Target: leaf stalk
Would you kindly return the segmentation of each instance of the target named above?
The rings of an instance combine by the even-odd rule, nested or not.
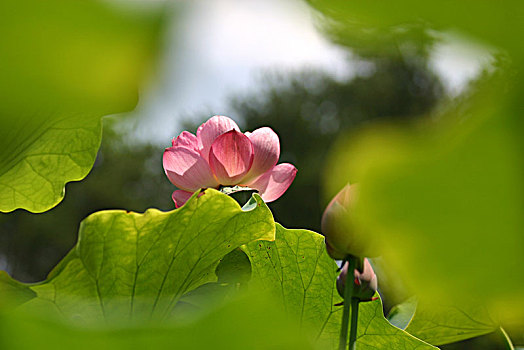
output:
[[[356,260],[353,256],[348,256],[343,263],[348,263],[348,272],[346,276],[346,280],[344,284],[344,299],[342,320],[341,329],[339,340],[339,350],[347,350],[350,314],[350,310],[351,306],[354,287],[353,278],[356,265]]]
[[[358,316],[359,306],[360,300],[357,298],[352,298],[351,301],[351,324],[349,342],[349,350],[354,350],[356,347],[357,330],[358,322]]]

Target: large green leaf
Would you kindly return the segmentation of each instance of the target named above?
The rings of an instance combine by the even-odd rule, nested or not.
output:
[[[109,325],[98,327],[81,327],[51,319],[23,314],[0,314],[0,349],[5,350],[22,350],[31,349],[50,350],[63,349],[90,350],[94,349],[102,350],[183,349],[218,349],[237,350],[252,349],[256,350],[277,349],[287,349],[307,350],[318,349],[298,333],[298,324],[289,321],[282,309],[268,307],[271,301],[256,293],[239,298],[218,308],[214,307],[201,317],[188,323],[180,324],[167,322],[162,324],[142,324],[129,327],[117,327]]]
[[[334,305],[342,301],[336,290],[337,264],[326,254],[323,236],[307,230],[288,230],[277,224],[276,238],[274,242],[259,241],[248,244],[244,248],[252,263],[253,274],[251,284],[255,288],[268,290],[278,297],[279,304],[293,317],[297,317],[307,336],[317,339],[328,348],[337,348],[343,307]],[[357,343],[358,349],[374,349],[378,348],[401,349],[430,349],[435,348],[417,339],[400,329],[390,324],[384,317],[380,299],[370,302],[360,303],[359,322]]]
[[[11,308],[16,307],[30,300],[36,296],[36,293],[30,289],[30,287],[12,279],[6,272],[0,270],[0,310],[6,308]]]
[[[3,15],[0,24],[0,45],[2,49],[0,56],[0,94],[2,101],[0,108],[0,211],[7,212],[20,208],[35,212],[42,212],[56,205],[63,198],[65,182],[83,179],[91,169],[100,143],[101,131],[100,118],[104,115],[128,111],[136,106],[139,84],[149,69],[154,55],[159,29],[160,12],[144,8],[140,12],[129,4],[112,5],[101,1],[32,0],[23,2],[8,0],[0,2],[0,11]]]
[[[389,321],[396,324],[418,338],[435,345],[441,345],[456,342],[486,334],[499,330],[499,325],[493,319],[486,308],[478,304],[474,305],[465,303],[461,305],[427,305],[427,302],[420,302],[413,297],[398,305],[393,308],[388,316]]]
[[[90,116],[57,118],[50,116],[47,120],[38,116],[31,120],[22,118],[13,128],[8,128],[0,132],[7,133],[2,141],[0,164],[0,211],[8,212],[18,208],[22,208],[35,212],[41,212],[47,210],[60,202],[64,195],[64,186],[66,182],[80,180],[84,178],[92,167],[101,141],[101,127],[100,115],[94,117]]]
[[[405,330],[415,336],[432,344],[438,345],[442,345],[459,341],[475,337],[493,332],[497,330],[499,326],[485,308],[479,305],[468,307],[464,305],[459,306],[448,306],[430,307],[426,308],[420,302],[414,316],[408,326]]]
[[[233,199],[210,188],[201,196],[195,195],[181,208],[167,213],[151,210],[141,214],[118,211],[96,212],[81,223],[79,242],[54,270],[46,281],[38,285],[25,285],[12,280],[4,273],[0,274],[0,300],[12,302],[15,296],[22,305],[14,312],[6,312],[0,307],[0,348],[10,350],[34,348],[45,349],[67,348],[82,349],[160,349],[169,348],[192,349],[212,348],[217,349],[314,349],[310,341],[299,334],[299,325],[279,308],[270,307],[272,300],[257,291],[238,297],[218,307],[204,299],[213,298],[206,291],[224,287],[218,283],[203,283],[217,279],[213,272],[217,270],[218,282],[243,282],[248,272],[230,271],[231,266],[245,267],[245,254],[236,250],[239,245],[261,239],[274,239],[275,225],[270,211],[257,194],[243,211]],[[206,307],[205,313],[199,313],[196,318],[187,316],[179,305],[183,303]]]
[[[80,228],[78,243],[50,274],[45,282],[29,287],[37,295],[20,307],[26,310],[41,310],[58,313],[68,318],[84,322],[95,322],[158,319],[170,318],[180,296],[209,281],[215,280],[214,270],[219,260],[240,245],[259,239],[273,240],[275,229],[271,213],[260,197],[255,194],[257,205],[251,211],[243,211],[233,199],[210,188],[199,197],[195,196],[181,208],[170,212],[162,212],[152,209],[143,214],[121,211],[104,211],[93,214],[83,221]]]

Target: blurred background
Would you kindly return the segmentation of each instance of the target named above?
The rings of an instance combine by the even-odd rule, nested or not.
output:
[[[270,205],[277,221],[290,228],[306,228],[319,232],[322,212],[329,199],[322,186],[326,162],[330,149],[339,135],[357,131],[370,123],[385,121],[397,124],[432,123],[440,114],[468,99],[479,82],[494,74],[505,62],[505,55],[490,45],[476,41],[460,32],[439,31],[422,21],[374,33],[363,27],[333,28],[323,15],[307,3],[299,0],[260,0],[238,1],[219,0],[179,3],[170,7],[169,20],[164,32],[161,56],[154,74],[142,88],[138,106],[132,113],[105,117],[102,144],[93,169],[84,181],[67,184],[65,200],[47,213],[36,215],[20,210],[10,214],[0,214],[0,269],[8,271],[14,278],[26,282],[41,281],[75,243],[79,224],[89,214],[100,210],[119,208],[141,212],[149,208],[174,209],[171,194],[174,188],[163,173],[162,152],[182,130],[194,132],[203,121],[216,114],[226,115],[234,119],[245,132],[263,126],[271,126],[281,138],[281,162],[291,162],[298,168],[298,174],[290,189],[278,200]],[[452,349],[481,348],[479,344],[442,347]]]
[[[281,199],[270,205],[278,221],[287,227],[306,228],[319,232],[321,214],[329,198],[321,197],[321,179],[325,159],[337,135],[378,119],[387,119],[399,122],[426,117],[444,103],[449,103],[468,93],[468,86],[482,74],[492,70],[494,59],[488,48],[450,33],[432,33],[423,25],[407,28],[402,37],[390,36],[383,45],[369,46],[345,36],[329,35],[323,25],[322,16],[302,0],[238,1],[214,1],[199,1],[174,6],[163,39],[163,48],[155,76],[143,88],[138,107],[130,114],[105,117],[102,144],[94,168],[84,181],[67,184],[65,200],[49,212],[35,216],[20,210],[12,214],[0,214],[0,268],[8,271],[16,278],[26,282],[42,280],[50,270],[74,244],[80,221],[92,212],[105,209],[121,208],[141,212],[152,207],[168,211],[174,208],[170,196],[174,188],[164,175],[161,161],[163,149],[169,146],[171,139],[183,130],[194,132],[201,123],[214,114],[231,116],[245,131],[269,125],[281,136],[281,162],[291,162],[300,170],[292,186]]]

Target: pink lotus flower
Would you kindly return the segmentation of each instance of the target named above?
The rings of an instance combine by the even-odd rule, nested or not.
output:
[[[276,164],[280,154],[279,138],[271,128],[265,127],[257,129],[251,133],[242,133],[235,122],[230,118],[223,116],[214,116],[197,128],[196,136],[186,131],[172,140],[172,147],[166,149],[163,156],[163,164],[165,172],[170,181],[180,189],[173,192],[172,197],[177,208],[183,205],[191,196],[194,192],[202,188],[218,188],[222,186],[232,186],[236,185],[249,187],[257,190],[263,199],[268,203],[277,199],[289,188],[295,177],[297,170],[292,164],[286,163]]]

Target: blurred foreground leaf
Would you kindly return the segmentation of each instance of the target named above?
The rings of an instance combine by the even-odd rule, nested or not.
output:
[[[298,325],[288,320],[283,310],[270,306],[272,301],[255,292],[219,308],[215,308],[199,319],[187,324],[151,324],[129,327],[116,327],[108,326],[93,328],[80,327],[53,320],[25,314],[0,314],[0,348],[4,350],[23,350],[30,349],[53,350],[57,349],[100,350],[183,349],[221,349],[234,350],[253,349],[257,350],[276,349],[288,349],[307,350],[316,348],[305,338],[299,336]]]
[[[524,244],[524,198],[524,172],[521,113],[513,103],[519,90],[494,79],[485,84],[461,109],[453,110],[434,125],[426,128],[397,130],[387,127],[375,127],[339,144],[331,160],[329,188],[333,192],[349,180],[360,183],[361,193],[351,219],[355,230],[374,238],[384,258],[397,271],[403,271],[402,279],[422,298],[440,303],[448,299],[455,304],[477,300],[489,307],[495,307],[507,321],[521,322],[524,303],[524,258],[522,251]]]
[[[328,192],[333,195],[348,181],[361,183],[360,202],[352,215],[354,229],[376,239],[376,244],[381,246],[384,259],[403,274],[402,278],[415,293],[424,299],[444,303],[448,300],[457,305],[476,299],[500,313],[503,321],[521,324],[524,317],[524,216],[524,161],[523,125],[521,96],[524,91],[524,77],[521,70],[524,54],[523,47],[514,34],[521,31],[524,2],[510,1],[500,4],[484,1],[445,2],[432,0],[423,3],[410,0],[403,0],[392,3],[372,2],[350,2],[334,0],[310,2],[334,22],[343,36],[345,29],[355,26],[361,29],[402,33],[418,23],[424,23],[430,28],[445,31],[457,31],[488,46],[500,55],[497,70],[490,76],[486,73],[453,108],[446,107],[447,112],[434,118],[432,126],[397,129],[390,126],[375,126],[359,135],[350,135],[335,148],[326,176]],[[411,36],[413,43],[423,44],[426,38]]]
[[[2,50],[0,54],[0,94],[2,101],[0,108],[0,211],[7,212],[20,208],[35,212],[42,212],[56,205],[64,196],[65,182],[79,180],[86,176],[92,166],[100,143],[101,131],[100,116],[132,110],[137,102],[139,85],[151,67],[160,27],[160,11],[145,7],[140,11],[128,4],[118,5],[96,0],[82,1],[77,0],[21,1],[6,0],[1,2],[0,43]]]
[[[326,253],[323,235],[304,230],[288,230],[277,224],[276,238],[274,242],[259,241],[251,243],[244,247],[252,263],[253,274],[251,284],[255,288],[269,291],[278,297],[279,303],[292,318],[297,316],[307,338],[318,339],[326,348],[337,349],[338,340],[343,307],[334,305],[342,301],[336,290],[337,265]],[[360,303],[357,345],[358,349],[375,349],[379,348],[398,349],[433,349],[434,347],[417,339],[391,324],[384,318],[381,299],[370,302]]]
[[[363,34],[368,40],[367,45],[374,45],[373,38],[378,39],[382,47],[389,45],[380,36],[385,34],[392,34],[392,28],[399,37],[410,35],[410,26],[428,22],[435,30],[457,30],[490,44],[507,50],[521,58],[524,51],[520,41],[515,39],[515,33],[522,32],[522,19],[524,15],[524,5],[522,1],[516,0],[510,0],[500,4],[485,0],[479,1],[468,0],[458,2],[433,0],[421,2],[414,0],[403,0],[391,2],[330,0],[307,0],[310,4],[335,22],[335,27],[346,32],[342,35],[353,35],[348,29],[361,30]],[[420,32],[415,32],[417,36],[410,37],[415,41],[427,40],[426,36]]]
[[[143,214],[120,211],[104,211],[93,214],[82,222],[77,245],[73,249],[50,274],[47,280],[39,284],[28,286],[37,295],[20,307],[25,311],[40,310],[84,322],[119,322],[130,320],[169,319],[180,297],[185,293],[205,283],[215,279],[214,270],[219,260],[230,251],[243,244],[260,239],[274,239],[274,224],[270,211],[259,196],[255,194],[258,204],[252,211],[242,211],[234,199],[208,188],[200,198],[194,197],[181,208],[170,212],[162,212],[152,209]]]

